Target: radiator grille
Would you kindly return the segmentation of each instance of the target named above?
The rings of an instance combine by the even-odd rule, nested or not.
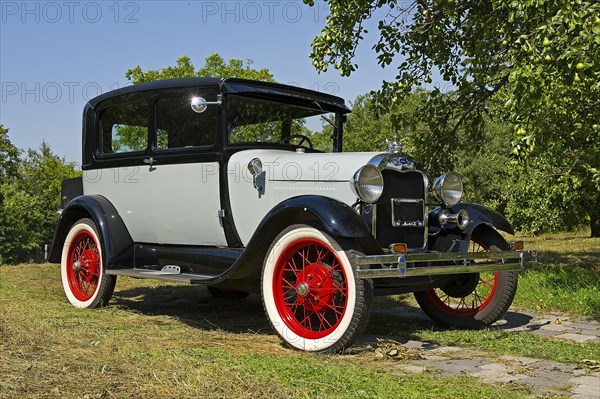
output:
[[[380,245],[386,247],[393,243],[406,243],[410,249],[419,249],[424,247],[425,243],[426,222],[423,217],[426,213],[425,202],[426,190],[424,176],[419,172],[415,171],[401,172],[390,170],[382,171],[384,182],[384,190],[380,199],[377,203],[375,235]]]

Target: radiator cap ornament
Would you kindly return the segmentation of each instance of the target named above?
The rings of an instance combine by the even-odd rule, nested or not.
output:
[[[393,153],[400,153],[402,150],[402,143],[398,143],[398,136],[394,134],[394,138],[393,141],[390,140],[386,138],[385,141],[388,148],[388,152]]]

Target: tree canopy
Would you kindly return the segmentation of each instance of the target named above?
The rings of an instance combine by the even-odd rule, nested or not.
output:
[[[259,69],[254,69],[252,60],[245,61],[238,59],[232,59],[225,61],[218,53],[213,53],[205,59],[205,64],[197,70],[189,57],[185,55],[177,59],[174,66],[165,67],[159,70],[150,70],[144,71],[139,65],[126,71],[126,78],[135,84],[164,79],[191,77],[232,77],[273,82],[274,80],[272,75],[267,68]]]
[[[76,170],[75,165],[54,154],[49,146],[44,141],[38,149],[23,152],[13,145],[7,135],[8,130],[0,124],[0,263],[14,263],[34,259],[41,260],[43,244],[51,242],[56,220],[55,213],[60,207],[60,197],[61,183],[63,179],[77,176],[80,172]]]
[[[453,89],[445,93],[440,86],[434,86],[421,110],[421,120],[426,122],[433,138],[452,153],[460,145],[483,139],[487,114],[494,109],[494,119],[511,125],[512,137],[505,151],[511,151],[516,171],[527,158],[538,157],[524,163],[541,170],[539,162],[544,159],[547,167],[540,178],[550,177],[549,184],[566,196],[572,196],[575,189],[590,207],[598,209],[600,182],[600,2],[589,0],[576,0],[560,2],[541,0],[497,0],[489,1],[419,0],[407,3],[394,0],[325,0],[331,9],[322,32],[313,40],[311,57],[316,68],[324,72],[331,64],[344,76],[348,76],[359,67],[354,60],[357,49],[367,33],[367,20],[377,18],[378,40],[372,48],[381,67],[397,69],[395,81],[384,82],[374,99],[376,107],[385,109],[399,102],[421,84],[431,82],[438,75]],[[600,216],[588,211],[593,233],[600,234]],[[401,118],[392,120],[395,127],[406,129],[410,123]],[[467,141],[458,141],[461,127]],[[314,0],[303,0],[313,6]]]

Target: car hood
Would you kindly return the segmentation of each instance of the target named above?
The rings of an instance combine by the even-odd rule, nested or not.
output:
[[[305,153],[277,150],[248,150],[236,154],[235,159],[247,163],[254,158],[260,159],[268,181],[304,181],[337,182],[350,181],[358,169],[369,162],[372,158],[381,153],[375,152],[345,153]]]

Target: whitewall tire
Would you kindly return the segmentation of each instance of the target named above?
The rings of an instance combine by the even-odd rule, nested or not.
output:
[[[61,273],[63,288],[67,298],[72,305],[78,308],[96,308],[106,305],[112,295],[117,277],[105,275],[102,250],[99,237],[95,223],[91,219],[84,218],[76,222],[71,228],[64,242],[61,261]]]
[[[352,344],[365,328],[371,312],[373,289],[371,281],[356,279],[348,254],[332,237],[313,227],[305,225],[293,225],[282,231],[274,240],[268,252],[263,267],[261,288],[264,307],[268,318],[275,331],[286,345],[299,350],[325,352],[338,352]]]

